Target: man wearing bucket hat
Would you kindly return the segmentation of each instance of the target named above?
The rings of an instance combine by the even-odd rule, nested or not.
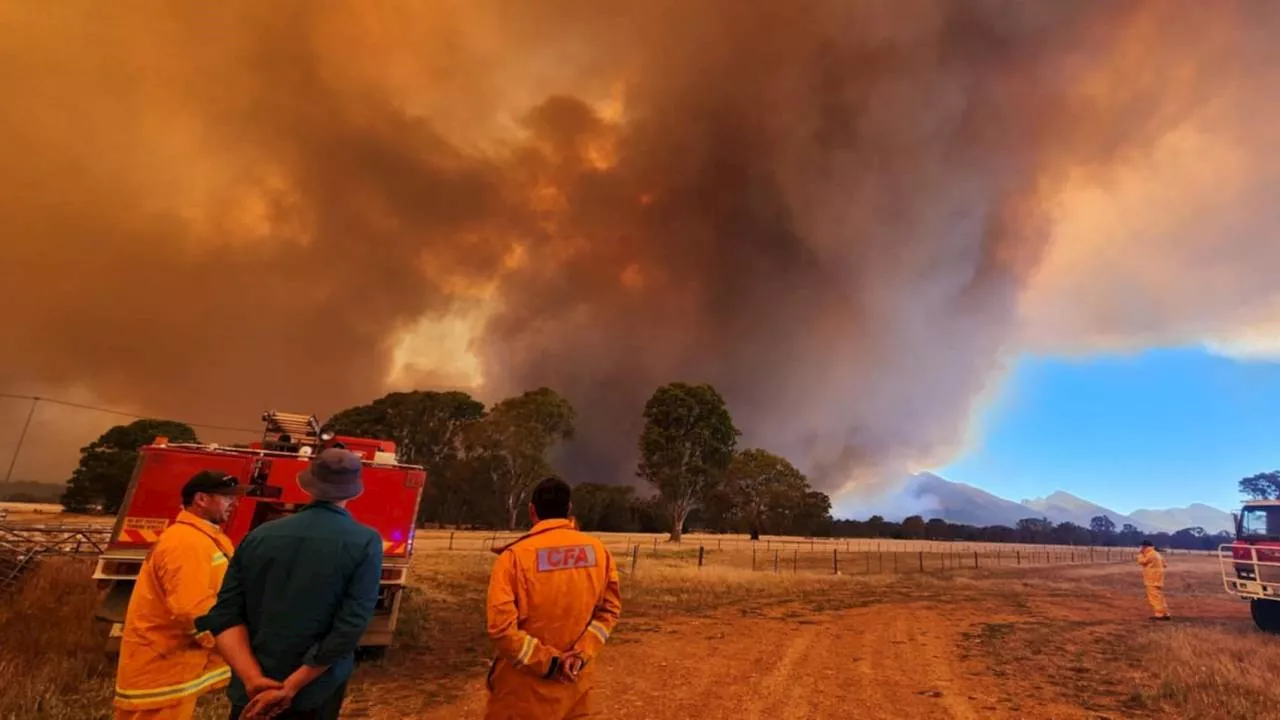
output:
[[[299,486],[314,500],[293,515],[262,524],[245,537],[233,558],[213,609],[196,624],[214,634],[218,649],[235,673],[228,694],[232,704],[231,720],[275,717],[329,720],[338,718],[360,638],[371,618],[378,595],[382,560],[381,535],[354,520],[344,505],[362,492],[361,459],[345,449],[330,448],[319,453],[298,477]],[[271,679],[283,683],[283,687],[250,692],[268,686]]]

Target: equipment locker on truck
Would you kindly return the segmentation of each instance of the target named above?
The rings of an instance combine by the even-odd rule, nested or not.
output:
[[[262,417],[266,426],[262,440],[245,448],[203,444],[170,444],[162,436],[142,448],[107,548],[100,556],[93,576],[107,592],[95,615],[112,624],[106,648],[111,652],[117,651],[128,601],[144,558],[161,533],[171,524],[181,508],[178,499],[182,484],[200,470],[216,470],[232,475],[250,488],[237,504],[223,529],[236,546],[257,525],[296,511],[310,500],[297,485],[297,478],[317,452],[328,447],[342,447],[362,457],[365,491],[346,506],[358,521],[377,530],[382,538],[384,555],[380,594],[374,616],[361,641],[361,648],[385,648],[391,644],[412,553],[417,510],[425,487],[426,475],[423,467],[399,463],[392,441],[340,436],[322,430],[315,417],[266,411]]]

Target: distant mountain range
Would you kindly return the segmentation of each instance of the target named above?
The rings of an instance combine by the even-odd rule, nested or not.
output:
[[[904,487],[896,494],[858,508],[856,515],[879,514],[894,521],[911,514],[977,526],[996,525],[1014,526],[1020,518],[1045,517],[1056,523],[1069,522],[1088,527],[1093,517],[1104,515],[1110,518],[1118,529],[1128,522],[1146,532],[1173,532],[1186,527],[1199,526],[1209,533],[1232,530],[1233,524],[1230,513],[1202,504],[1194,504],[1185,508],[1145,509],[1126,515],[1062,491],[1057,491],[1045,497],[1016,502],[1002,498],[967,484],[950,481],[931,473],[920,473],[909,477]]]
[[[1233,531],[1233,522],[1230,514],[1216,508],[1199,503],[1195,503],[1185,508],[1173,508],[1162,510],[1152,510],[1142,509],[1134,511],[1131,515],[1139,525],[1144,524],[1172,532],[1186,527],[1199,526],[1211,533],[1221,530]]]

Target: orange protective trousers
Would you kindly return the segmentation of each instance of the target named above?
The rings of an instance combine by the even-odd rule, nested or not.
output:
[[[500,662],[492,680],[493,687],[485,709],[484,720],[583,720],[592,716],[591,667],[583,672],[576,683],[568,684],[545,680],[528,675],[513,667]]]
[[[129,710],[116,707],[112,720],[191,720],[198,700],[198,696],[190,696],[177,704],[164,707],[138,710]]]
[[[1168,607],[1165,598],[1162,585],[1155,585],[1149,584],[1145,586],[1147,598],[1155,617],[1163,617],[1169,615]]]

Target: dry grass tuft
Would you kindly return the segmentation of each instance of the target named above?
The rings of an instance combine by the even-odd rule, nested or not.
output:
[[[0,718],[39,718],[84,720],[107,716],[113,670],[103,652],[103,628],[95,624],[93,613],[98,597],[87,562],[62,558],[51,558],[39,563],[14,596],[0,598],[0,678],[4,678],[5,690],[0,696]]]
[[[784,604],[807,605],[814,612],[859,604],[867,598],[877,596],[879,589],[896,580],[887,576],[858,577],[778,572],[753,572],[748,568],[713,566],[699,568],[675,561],[651,560],[634,575],[623,578],[624,616],[658,619],[671,616],[704,614],[728,608],[738,608],[745,614],[756,614],[767,608]]]
[[[1168,632],[1151,632],[1143,646],[1146,670],[1157,678],[1156,688],[1142,698],[1149,705],[1188,720],[1255,720],[1259,718],[1280,718],[1280,660],[1277,637],[1264,634],[1242,624],[1219,626],[1199,626],[1159,628]]]
[[[116,661],[104,652],[107,626],[93,618],[100,595],[92,578],[92,564],[85,560],[53,557],[42,560],[26,577],[16,595],[0,596],[0,676],[5,685],[0,695],[0,720],[105,720],[112,715],[111,703]],[[201,698],[195,720],[220,720],[228,715],[229,704],[221,692]]]

